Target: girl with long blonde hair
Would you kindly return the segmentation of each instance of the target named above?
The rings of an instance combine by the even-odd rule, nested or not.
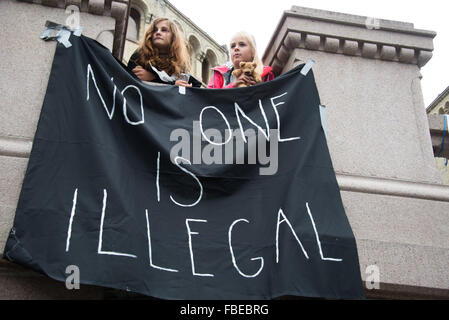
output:
[[[269,81],[275,78],[272,72],[272,68],[268,66],[264,66],[257,53],[255,38],[250,34],[242,31],[235,34],[232,38],[229,46],[231,58],[231,62],[224,65],[213,68],[213,74],[207,88],[233,88],[241,85],[248,86],[256,85],[255,77],[246,75],[243,73],[236,79],[232,74],[234,70],[239,68],[240,62],[252,62],[256,64],[255,71],[258,75],[260,75],[263,82]]]

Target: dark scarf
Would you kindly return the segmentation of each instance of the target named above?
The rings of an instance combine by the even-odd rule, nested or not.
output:
[[[154,54],[150,59],[151,64],[156,68],[161,71],[164,71],[170,76],[174,74],[176,70],[175,68],[175,64],[173,60],[173,57],[166,55],[168,56],[162,56],[158,54],[157,49],[156,49]]]

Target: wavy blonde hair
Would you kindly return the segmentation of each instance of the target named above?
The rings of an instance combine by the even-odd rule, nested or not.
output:
[[[262,74],[264,66],[262,61],[259,57],[257,53],[256,41],[255,40],[254,36],[245,31],[241,31],[236,33],[232,36],[230,43],[231,43],[233,39],[237,37],[241,37],[245,39],[248,43],[250,47],[253,58],[254,59],[250,62],[255,62],[256,64],[255,72],[259,73],[257,74]]]
[[[190,71],[190,57],[185,42],[184,36],[175,23],[167,18],[156,18],[150,25],[145,33],[145,36],[138,49],[139,57],[136,62],[141,65],[146,69],[148,69],[150,63],[158,69],[166,71],[170,75],[175,74],[179,76],[182,73]],[[152,38],[157,24],[163,21],[167,21],[172,34],[172,38],[168,56],[166,57],[159,56],[158,49],[152,46]]]

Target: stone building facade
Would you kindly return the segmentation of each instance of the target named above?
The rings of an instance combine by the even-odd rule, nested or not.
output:
[[[434,161],[435,146],[441,145],[442,135],[430,137],[429,127],[442,132],[443,120],[439,115],[426,116],[420,82],[420,68],[432,57],[434,32],[414,29],[414,24],[383,20],[373,26],[366,24],[367,17],[363,17],[300,7],[294,7],[284,13],[263,57],[265,64],[271,65],[278,75],[311,58],[316,62],[313,69],[322,104],[326,105],[327,141],[346,212],[357,242],[362,278],[368,281],[372,265],[378,269],[380,286],[367,291],[368,297],[393,298],[449,298],[449,219],[449,186],[443,185]],[[66,7],[72,4],[79,4],[84,34],[112,47],[115,56],[126,61],[136,46],[145,28],[155,16],[168,16],[179,23],[192,47],[196,66],[195,76],[211,69],[207,67],[227,61],[226,51],[166,1],[134,1],[130,11],[126,0],[1,0],[0,7],[1,44],[0,59],[1,78],[0,113],[0,248],[2,252],[11,228],[45,93],[56,43],[39,40],[46,20],[64,24],[67,18]],[[0,259],[0,299],[103,299],[108,297],[108,289],[84,285],[79,290],[67,290],[64,284]],[[128,12],[136,23],[130,22],[126,49],[123,28]],[[449,156],[449,144],[444,149],[443,156]],[[18,27],[18,21],[28,21]]]
[[[449,114],[449,85],[442,93],[438,95],[438,96],[426,109],[427,114]]]
[[[429,119],[431,133],[434,150],[435,159],[437,167],[443,179],[443,183],[449,185],[449,164],[447,160],[449,157],[449,153],[444,151],[449,151],[449,144],[447,143],[449,139],[449,85],[426,109]],[[446,125],[443,116],[444,114],[446,118]]]
[[[76,6],[79,13],[79,23],[83,28],[83,34],[98,41],[110,49],[116,58],[126,61],[132,48],[126,51],[125,40],[128,14],[136,18],[135,11],[130,11],[129,0],[0,0],[0,44],[0,69],[2,73],[0,80],[0,171],[0,256],[2,256],[6,241],[12,226],[23,180],[27,166],[46,90],[56,46],[56,41],[42,41],[40,37],[44,31],[46,20],[67,26],[72,13],[69,6]],[[117,297],[116,293],[104,288],[86,285],[81,286],[80,290],[67,290],[64,283],[58,282],[33,271],[24,268],[0,258],[0,299],[100,299]],[[227,51],[215,42],[192,22],[180,13],[166,1],[153,1],[154,9],[144,1],[133,5],[134,9],[141,13],[140,19],[143,28],[139,28],[140,35],[153,17],[154,11],[178,21],[194,47],[197,54],[201,61],[196,60],[197,74],[227,60]],[[131,21],[130,34],[134,31]],[[127,43],[134,43],[129,39]]]
[[[199,80],[207,85],[209,78],[212,73],[211,68],[224,63],[230,59],[226,45],[220,45],[204,31],[172,5],[169,1],[163,0],[131,0],[131,4],[125,48],[123,59],[124,63],[128,61],[130,57],[144,37],[145,32],[149,25],[155,18],[166,17],[174,21],[184,34],[191,58],[191,73]]]
[[[393,21],[294,6],[289,10],[285,11],[268,45],[263,57],[264,63],[272,66],[275,73],[279,75],[310,59],[315,61],[313,70],[322,104],[326,106],[326,119],[327,141],[345,209],[357,242],[362,278],[368,282],[376,269],[380,287],[367,290],[368,297],[396,298],[449,298],[449,222],[447,214],[449,207],[449,186],[443,184],[435,163],[431,137],[421,89],[421,69],[432,57],[434,32],[416,29],[412,23]]]
[[[46,90],[56,46],[56,41],[41,41],[40,36],[44,32],[46,20],[65,25],[71,13],[65,9],[72,5],[79,7],[80,19],[84,35],[99,41],[107,29],[113,32],[113,41],[109,44],[113,54],[120,59],[123,53],[124,39],[128,5],[128,0],[114,0],[110,1],[98,0],[26,0],[22,1],[12,0],[0,0],[0,41],[1,45],[0,56],[0,69],[2,73],[0,80],[1,93],[0,100],[0,256],[2,256],[6,241],[12,226],[21,188],[28,162]],[[85,286],[78,290],[67,290],[63,284],[30,270],[24,268],[0,258],[0,299],[102,299],[105,295],[103,288]]]

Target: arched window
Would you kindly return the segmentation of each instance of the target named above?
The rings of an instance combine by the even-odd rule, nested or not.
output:
[[[194,36],[192,34],[189,38],[189,50],[191,66],[191,71],[193,75],[199,78],[200,74],[198,74],[199,70],[199,66],[197,66],[198,60],[198,56],[201,51],[200,44],[199,40]]]
[[[209,80],[209,74],[210,64],[207,58],[205,58],[202,63],[202,82],[207,84]]]
[[[212,50],[208,49],[206,53],[205,57],[202,63],[202,81],[207,84],[212,73],[212,68],[216,66],[217,64],[217,59],[216,55]]]
[[[106,47],[112,52],[113,47],[114,35],[114,30],[103,30],[96,38],[97,41]]]
[[[139,37],[140,25],[140,18],[141,18],[140,14],[135,8],[131,8],[130,13],[129,19],[128,20],[127,39],[131,40],[138,41]]]

